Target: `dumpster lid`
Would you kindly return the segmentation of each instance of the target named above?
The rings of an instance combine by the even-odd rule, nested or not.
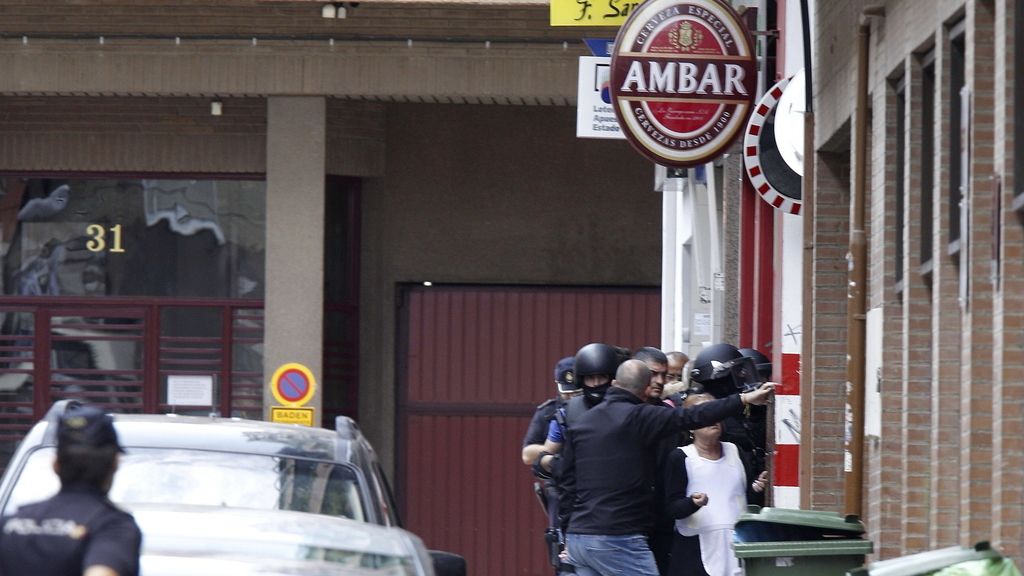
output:
[[[909,576],[929,574],[943,568],[964,562],[994,558],[1000,558],[1001,554],[996,550],[992,549],[988,541],[978,542],[974,547],[966,547],[954,546],[900,557],[873,563],[868,566],[849,571],[847,576]]]
[[[830,539],[813,541],[780,541],[747,543],[735,542],[731,545],[737,558],[773,558],[789,556],[819,556],[848,557],[857,556],[861,558],[853,564],[858,566],[863,563],[863,557],[873,551],[873,544],[872,540],[852,539]]]
[[[805,527],[817,529],[824,536],[837,536],[851,538],[864,533],[865,529],[863,524],[857,516],[850,515],[845,518],[836,513],[831,512],[767,507],[762,508],[755,505],[750,505],[747,513],[742,514],[737,521],[736,526],[737,532],[743,532],[745,527],[752,527],[759,524],[773,524]]]

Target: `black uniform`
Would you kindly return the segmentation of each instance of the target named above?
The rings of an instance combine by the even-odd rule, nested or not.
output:
[[[742,412],[743,405],[738,395],[688,408],[670,409],[645,403],[627,390],[613,387],[609,389],[603,401],[574,422],[557,465],[556,476],[563,489],[562,520],[568,519],[568,533],[606,535],[649,534],[654,524],[651,514],[654,504],[654,490],[657,458],[656,449],[660,440],[687,429],[703,427]]]
[[[58,494],[48,500],[20,507],[17,514],[0,520],[0,576],[80,576],[87,567],[98,565],[106,566],[116,571],[119,576],[136,576],[139,571],[138,561],[141,545],[141,533],[132,516],[114,505],[98,489],[82,484],[74,484],[62,488]]]
[[[552,398],[538,405],[523,440],[523,446],[534,444],[544,444],[548,435],[550,423],[556,412],[566,403],[560,398]],[[552,480],[547,479],[543,481],[544,498],[546,503],[549,529],[545,537],[550,538],[556,537],[550,530],[558,527],[559,493],[557,488]],[[573,572],[573,568],[569,566],[560,566],[556,574],[568,574]]]
[[[543,444],[547,438],[550,421],[553,419],[556,411],[562,404],[561,398],[552,398],[537,406],[526,433],[523,440],[523,447],[533,444]]]

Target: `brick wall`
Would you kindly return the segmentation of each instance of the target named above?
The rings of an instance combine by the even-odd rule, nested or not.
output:
[[[872,99],[871,231],[869,235],[869,309],[882,311],[881,434],[867,442],[866,521],[879,558],[991,539],[1019,562],[1024,549],[1024,284],[1024,220],[1012,209],[1023,202],[1014,192],[1015,0],[964,0],[959,2],[903,0],[885,3],[885,16],[873,22],[869,80]],[[834,2],[817,8],[819,50],[815,68],[824,72],[816,78],[818,213],[810,227],[816,231],[812,281],[815,325],[809,332],[812,367],[814,405],[841,400],[830,387],[843,376],[822,368],[839,318],[825,313],[845,308],[845,291],[822,289],[826,248],[819,245],[828,219],[820,214],[821,202],[844,202],[834,194],[843,183],[834,145],[852,118],[856,53],[849,31],[864,2]],[[958,254],[951,254],[951,178],[960,158],[951,148],[953,93],[950,28],[962,19],[965,27],[965,83],[970,88],[968,181],[964,205],[968,215]],[[895,252],[895,119],[905,114],[904,196],[902,292],[894,290]],[[808,503],[841,510],[842,478],[825,474],[819,466],[835,457],[814,449]],[[933,49],[935,85],[932,125],[925,130],[922,55]],[[841,438],[824,438],[835,415],[815,411],[808,431],[814,446],[841,445]],[[920,143],[931,132],[931,221],[921,222],[925,160]],[[906,74],[906,108],[896,110],[891,81]],[[922,266],[923,236],[930,228],[931,260]],[[875,384],[875,375],[867,374],[868,386]]]
[[[967,4],[966,82],[971,91],[969,185],[965,200],[969,211],[969,231],[961,230],[961,240],[967,239],[967,245],[961,247],[961,266],[968,266],[969,290],[968,305],[963,316],[961,354],[961,442],[964,447],[961,459],[961,493],[970,496],[961,500],[961,543],[965,545],[991,538],[992,506],[992,453],[992,295],[990,275],[992,200],[993,97],[994,71],[993,14],[991,1],[974,1]]]
[[[835,304],[846,301],[847,288],[846,255],[849,237],[850,159],[846,137],[847,150],[838,152],[818,152],[815,159],[815,220],[813,224],[812,279],[805,293],[809,295],[814,317],[814,329],[810,356],[802,358],[803,373],[809,376],[802,380],[802,393],[808,394],[813,419],[802,426],[802,440],[809,445],[807,451],[812,456],[805,465],[810,466],[809,484],[800,488],[808,491],[810,509],[839,510],[843,508],[843,444],[846,368],[846,307]]]
[[[904,473],[901,449],[902,404],[893,400],[902,397],[901,361],[884,351],[899,349],[901,337],[900,308],[894,297],[896,184],[896,166],[886,159],[895,157],[897,113],[895,108],[896,94],[892,82],[884,82],[871,94],[872,112],[869,136],[871,162],[867,187],[870,229],[868,235],[868,309],[881,314],[880,334],[867,334],[868,342],[880,342],[882,355],[878,373],[865,373],[865,389],[872,390],[877,386],[881,395],[880,412],[880,437],[870,439],[876,450],[869,461],[870,469],[867,510],[869,534],[876,543],[875,553],[882,558],[898,555],[901,539],[901,490]],[[877,65],[878,50],[871,50],[873,66]],[[877,34],[872,33],[870,42],[877,45]]]
[[[1017,112],[1014,102],[1017,57],[1012,50],[996,50],[994,109],[1003,111],[1002,120],[994,124],[995,155],[995,172],[1001,175],[996,192],[1000,195],[1002,212],[997,217],[1002,234],[999,255],[998,282],[994,285],[993,320],[993,510],[993,535],[995,544],[1019,559],[1024,553],[1022,546],[1024,535],[1024,428],[1021,424],[1021,415],[1024,411],[1024,265],[1024,235],[1019,216],[1009,209],[1015,197],[1017,179],[1013,171],[1014,163],[1020,160],[1014,154],[1015,139],[1013,119]],[[1014,46],[1016,24],[1023,16],[1015,11],[1015,1],[996,2],[996,46]]]
[[[199,173],[264,173],[266,159],[266,100],[261,98],[224,98],[222,116],[211,116],[209,98],[2,97],[0,106],[0,169],[22,171],[188,172]],[[328,100],[327,173],[361,176],[381,174],[384,163],[384,103]]]
[[[896,111],[907,116],[905,144],[906,168],[904,175],[904,227],[903,288],[900,300],[900,323],[902,359],[901,366],[903,385],[901,403],[902,413],[901,456],[904,466],[901,491],[901,546],[907,553],[930,549],[929,519],[931,511],[930,490],[931,423],[932,417],[931,403],[924,400],[931,395],[931,287],[920,272],[921,236],[921,220],[919,210],[906,208],[920,206],[922,201],[922,153],[920,143],[923,136],[922,92],[923,72],[919,58],[909,55],[904,63],[907,76],[905,104],[907,109]]]
[[[931,518],[931,547],[949,546],[959,542],[960,468],[959,414],[960,316],[958,298],[958,270],[947,254],[949,239],[949,164],[951,160],[946,143],[950,127],[948,113],[950,102],[949,78],[950,64],[950,42],[943,28],[934,33],[938,35],[936,61],[936,92],[934,118],[934,148],[936,155],[933,192],[932,253],[932,325],[936,328],[932,332],[932,384],[931,477],[932,495]]]

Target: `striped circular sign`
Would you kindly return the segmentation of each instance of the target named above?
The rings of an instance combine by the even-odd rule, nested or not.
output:
[[[786,213],[799,214],[802,206],[801,176],[792,170],[784,160],[778,148],[775,127],[775,111],[791,79],[783,79],[766,92],[750,116],[744,137],[743,155],[745,167],[751,183],[764,200],[776,208]]]
[[[639,6],[619,31],[611,63],[611,86],[613,105],[619,124],[630,143],[642,154],[661,166],[688,167],[706,163],[721,155],[743,129],[756,92],[757,78],[754,45],[747,27],[728,3],[718,0],[649,0]]]

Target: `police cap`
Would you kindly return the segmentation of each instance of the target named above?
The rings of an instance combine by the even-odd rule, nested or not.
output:
[[[124,452],[119,442],[111,416],[96,406],[81,404],[71,404],[61,417],[58,425],[57,440],[59,446],[93,448],[115,447],[119,452]]]

